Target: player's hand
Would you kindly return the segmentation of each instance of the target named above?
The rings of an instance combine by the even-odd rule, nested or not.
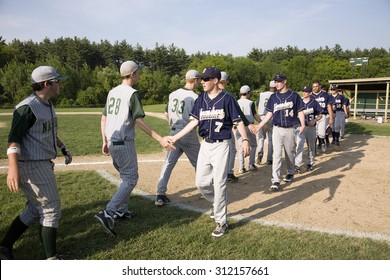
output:
[[[18,169],[9,168],[8,174],[7,177],[7,184],[9,191],[17,193],[19,189],[19,173]]]
[[[107,156],[111,153],[109,153],[108,143],[103,143],[102,148],[102,154],[106,156]]]
[[[329,118],[329,126],[332,126],[334,122],[333,118]]]
[[[296,129],[300,131],[299,132],[297,135],[301,135],[303,132],[305,128],[305,126],[300,126]]]
[[[248,128],[252,134],[256,135],[257,134],[257,130],[255,125],[254,124],[250,124],[249,123]]]
[[[68,148],[63,144],[60,148],[63,155],[64,155],[65,159],[65,164],[67,165],[71,163],[72,161],[72,155]]]
[[[174,150],[176,149],[174,145],[173,144],[172,140],[169,140],[170,137],[166,136],[167,137],[163,137],[160,141],[161,146],[166,149],[169,150]]]
[[[245,158],[246,157],[249,155],[250,151],[250,145],[249,141],[245,140],[247,141],[243,141],[241,146],[242,152]]]

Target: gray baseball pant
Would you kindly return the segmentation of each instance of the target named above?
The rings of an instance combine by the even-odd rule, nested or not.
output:
[[[139,177],[138,172],[138,167],[137,156],[134,143],[134,140],[126,140],[123,145],[115,145],[111,142],[109,142],[109,150],[113,160],[113,164],[116,169],[119,173],[122,181],[118,189],[109,202],[106,207],[106,209],[111,215],[117,211],[122,212],[127,212],[130,198],[130,194],[136,185]]]
[[[281,182],[280,175],[280,171],[282,163],[282,152],[284,148],[287,167],[287,174],[295,174],[295,167],[296,143],[295,139],[296,135],[294,133],[294,128],[286,128],[274,126],[273,131],[273,153],[272,176],[272,182]]]
[[[303,160],[303,155],[305,141],[307,143],[308,151],[308,164],[313,165],[314,165],[315,158],[316,138],[316,126],[312,127],[306,126],[302,134],[301,135],[297,135],[296,138],[297,144],[296,149],[295,166],[300,167],[302,166]]]

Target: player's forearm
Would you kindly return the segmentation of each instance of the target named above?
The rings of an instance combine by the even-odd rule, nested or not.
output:
[[[243,122],[239,122],[237,126],[237,129],[242,137],[242,139],[248,139],[247,130],[246,132],[245,126]]]
[[[136,120],[136,125],[142,130],[154,139],[159,142],[161,141],[162,137],[161,135],[160,135],[149,126],[143,119],[139,118],[137,119]]]
[[[175,142],[193,130],[198,124],[198,120],[196,119],[191,119],[191,121],[178,133],[173,136],[172,139]]]
[[[101,122],[101,132],[103,144],[107,143],[107,139],[105,135],[105,128],[106,120],[106,116],[102,115]]]

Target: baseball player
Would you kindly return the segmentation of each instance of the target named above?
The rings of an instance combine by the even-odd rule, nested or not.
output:
[[[165,113],[171,128],[170,135],[173,136],[179,132],[189,123],[190,113],[198,96],[194,91],[198,85],[199,73],[195,70],[189,70],[185,75],[186,83],[184,87],[173,92],[169,95],[169,99]],[[155,203],[156,206],[162,206],[170,203],[170,199],[166,195],[167,185],[173,169],[183,152],[186,154],[190,162],[194,168],[196,167],[197,159],[199,153],[200,145],[197,134],[195,129],[176,142],[176,149],[168,152],[161,172],[157,186],[157,197]]]
[[[106,103],[101,120],[101,130],[103,142],[102,147],[102,152],[105,156],[111,154],[114,166],[119,173],[122,181],[118,189],[104,209],[98,212],[95,217],[102,225],[105,231],[112,236],[116,235],[114,228],[114,221],[130,218],[134,216],[133,212],[129,211],[128,206],[131,193],[138,181],[138,169],[137,156],[134,143],[136,125],[145,132],[161,144],[162,147],[169,149],[174,149],[174,146],[167,142],[167,138],[162,137],[149,127],[149,126],[143,119],[145,115],[138,92],[132,86],[136,84],[139,78],[139,74],[141,67],[133,61],[126,61],[121,64],[120,71],[122,79],[122,83],[111,90],[108,94]]]
[[[189,124],[181,131],[169,139],[175,144],[181,137],[190,132],[197,126],[199,135],[203,138],[201,145],[197,162],[196,173],[196,184],[203,197],[213,205],[212,215],[217,225],[211,235],[215,237],[219,237],[225,234],[228,230],[227,217],[227,194],[226,190],[227,170],[229,151],[229,140],[232,135],[231,130],[235,124],[243,139],[243,143],[242,148],[245,156],[249,151],[249,142],[243,122],[242,122],[237,103],[233,97],[217,87],[222,74],[216,67],[206,67],[200,77],[202,80],[202,85],[205,92],[201,94],[195,102],[191,115]]]
[[[334,121],[332,128],[332,144],[339,145],[340,133],[341,127],[343,122],[345,122],[345,117],[348,113],[347,114],[346,101],[344,97],[344,96],[338,93],[338,90],[336,85],[332,85],[331,88],[331,93],[334,101],[333,110],[333,114],[335,118]]]
[[[295,134],[300,135],[305,130],[305,123],[303,111],[304,109],[304,105],[302,100],[298,93],[287,88],[287,78],[283,73],[278,73],[274,78],[276,89],[277,90],[269,99],[266,107],[267,113],[265,117],[257,127],[257,131],[262,127],[272,118],[273,130],[272,140],[273,144],[273,149],[272,180],[271,191],[277,191],[280,187],[280,170],[282,162],[282,149],[284,148],[287,165],[287,174],[282,181],[289,182],[293,180],[295,172],[295,159],[296,149]]]
[[[317,131],[317,136],[319,139],[319,147],[324,154],[326,151],[325,136],[326,138],[326,129],[328,126],[332,126],[333,122],[332,103],[333,105],[332,97],[326,92],[320,90],[321,84],[316,80],[312,85],[313,90],[312,94],[312,98],[314,98],[320,105],[323,110],[322,114],[323,116],[320,121],[318,121],[316,125]]]
[[[301,134],[296,136],[297,146],[296,146],[295,169],[295,173],[301,173],[301,170],[304,146],[306,141],[308,148],[308,155],[309,159],[306,168],[307,171],[311,171],[314,170],[315,155],[316,135],[316,124],[322,117],[322,109],[319,104],[315,100],[311,98],[312,90],[311,86],[305,86],[303,89],[303,102],[305,107],[303,111],[305,119],[305,130]]]
[[[339,94],[343,95],[345,100],[345,104],[347,111],[346,115],[344,115],[344,118],[342,118],[341,126],[340,131],[340,139],[343,139],[345,135],[345,126],[348,121],[349,116],[350,112],[350,102],[349,98],[348,98],[343,94],[343,90],[342,89],[338,89]]]
[[[53,160],[57,155],[57,147],[61,150],[65,157],[65,164],[72,163],[72,155],[57,135],[57,117],[50,98],[60,95],[60,81],[65,80],[65,76],[58,74],[52,66],[39,66],[31,73],[33,93],[16,106],[14,112],[8,140],[9,145],[7,151],[9,164],[8,168],[7,185],[11,192],[23,191],[27,201],[26,206],[22,213],[14,219],[8,231],[0,244],[0,253],[1,259],[13,259],[13,245],[19,238],[37,219],[40,223],[39,234],[46,259],[64,259],[64,256],[57,255],[56,242],[57,230],[61,216],[60,198],[55,177]]]
[[[262,127],[258,133],[258,151],[257,164],[260,165],[264,154],[264,141],[268,136],[268,148],[267,159],[266,163],[271,166],[272,162],[273,153],[272,142],[272,119],[263,127]],[[266,105],[270,97],[275,91],[275,83],[272,79],[269,84],[269,91],[264,92],[260,93],[259,97],[258,106],[258,113],[262,121],[267,113],[266,109]]]
[[[235,127],[233,127],[232,132],[229,143],[229,147],[228,168],[228,173],[227,178],[228,182],[236,182],[238,181],[238,177],[234,175],[234,168],[236,153],[237,153],[236,146],[235,131]],[[226,72],[222,71],[221,74],[221,78],[219,82],[219,88],[225,92],[231,95],[236,102],[234,95],[226,90],[226,87],[230,78],[230,77]],[[251,130],[255,129],[254,128],[252,123],[251,125],[241,110],[237,103],[238,109],[239,107],[241,117],[244,124],[246,126]]]
[[[250,86],[245,85],[240,88],[240,98],[237,102],[241,110],[249,122],[249,123],[253,124],[255,119],[260,123],[262,121],[256,112],[256,110],[254,102],[250,100]],[[249,165],[248,169],[251,171],[258,170],[255,164],[256,148],[257,148],[256,135],[251,133],[248,127],[246,126],[246,130],[250,145]],[[245,162],[245,158],[242,152],[238,153],[239,167],[239,173],[246,173]],[[237,136],[239,150],[241,150],[242,142],[242,138],[240,133],[236,130],[236,138]]]

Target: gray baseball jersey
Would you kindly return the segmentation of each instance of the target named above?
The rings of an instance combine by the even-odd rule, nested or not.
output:
[[[196,93],[191,90],[185,89],[184,87],[173,92],[169,96],[169,100],[167,108],[167,111],[169,119],[169,123],[171,128],[180,129],[184,128],[188,124],[191,111],[198,96]]]
[[[26,195],[27,202],[26,207],[20,215],[20,219],[25,225],[30,226],[39,218],[41,226],[57,228],[61,217],[60,199],[54,173],[54,164],[51,160],[57,157],[57,118],[53,107],[51,101],[45,102],[33,93],[15,107],[10,133],[8,139],[8,143],[19,143],[21,151],[19,158],[20,188]]]

